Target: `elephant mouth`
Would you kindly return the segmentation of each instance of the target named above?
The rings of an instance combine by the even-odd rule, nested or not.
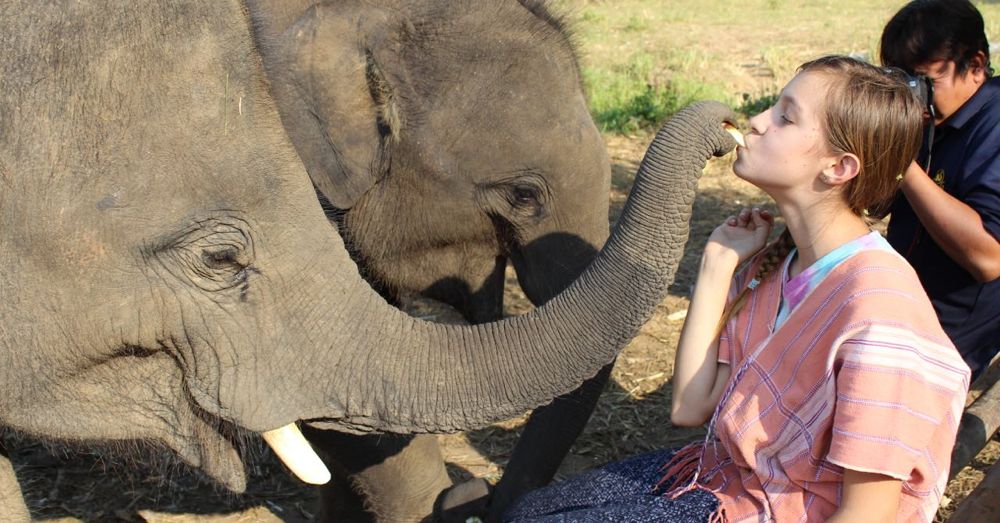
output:
[[[170,416],[159,416],[166,424],[165,444],[176,452],[183,460],[234,492],[243,492],[246,486],[245,468],[237,443],[252,439],[254,434],[259,435],[288,469],[304,483],[319,485],[327,483],[332,475],[299,430],[295,421],[274,429],[260,431],[252,429],[238,419],[233,419],[217,414],[225,411],[216,395],[207,392],[199,381],[185,376],[182,366],[172,356],[175,363],[172,367],[176,381],[164,378],[166,390],[160,389],[159,398],[176,397]]]
[[[168,446],[172,447],[183,460],[193,467],[198,469],[211,478],[233,492],[242,493],[246,487],[246,476],[244,464],[235,442],[241,440],[240,433],[246,433],[243,429],[219,419],[211,417],[203,413],[192,413],[196,419],[194,425],[188,428],[185,435],[175,434],[174,441],[167,441]]]
[[[238,493],[246,489],[246,476],[244,463],[237,442],[249,440],[256,433],[207,412],[191,402],[187,404],[186,412],[178,417],[180,431],[176,432],[165,441],[184,461],[201,471],[228,489]],[[294,423],[258,434],[288,469],[304,483],[319,485],[329,482],[331,474]]]

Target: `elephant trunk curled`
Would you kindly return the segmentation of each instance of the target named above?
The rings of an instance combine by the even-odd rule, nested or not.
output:
[[[731,150],[735,141],[721,129],[724,120],[732,120],[731,112],[719,103],[709,102],[692,105],[677,114],[658,133],[645,155],[622,215],[607,244],[583,274],[568,289],[529,314],[498,322],[468,326],[445,326],[410,318],[400,313],[386,312],[387,329],[366,348],[366,358],[341,359],[340,379],[335,378],[327,398],[347,398],[342,417],[321,416],[343,430],[409,432],[443,432],[465,430],[512,417],[573,389],[608,363],[634,335],[664,297],[672,280],[688,235],[688,224],[698,179],[707,159]],[[360,394],[349,389],[347,376],[369,375],[377,385]],[[315,412],[330,412],[328,404]]]

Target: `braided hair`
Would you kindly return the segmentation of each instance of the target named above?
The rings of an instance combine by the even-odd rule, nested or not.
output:
[[[729,320],[744,307],[750,293],[754,289],[772,273],[774,272],[791,251],[794,246],[794,242],[787,227],[775,240],[763,249],[756,257],[764,257],[755,274],[739,292],[724,312],[716,328],[715,338],[719,336]]]

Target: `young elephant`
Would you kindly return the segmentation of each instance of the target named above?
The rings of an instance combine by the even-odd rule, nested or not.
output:
[[[610,170],[603,143],[587,109],[577,62],[564,25],[542,2],[507,0],[497,2],[416,0],[340,1],[288,0],[248,3],[283,120],[319,192],[329,201],[341,232],[367,280],[393,302],[401,291],[421,293],[454,306],[473,324],[502,317],[505,267],[510,259],[527,296],[538,306],[552,298],[582,272],[607,237]],[[360,437],[312,432],[307,434],[347,476],[332,482],[324,496],[330,519],[364,519],[363,505],[389,522],[426,517],[439,492],[450,484],[436,442]],[[492,498],[477,500],[499,512],[517,495],[548,482],[587,421],[608,378],[610,366],[581,389],[534,413]],[[469,503],[468,489],[442,496],[442,506]]]
[[[466,430],[513,416],[571,390],[609,363],[663,298],[681,254],[697,180],[706,158],[733,148],[719,125],[728,113],[718,105],[695,106],[673,120],[652,146],[615,233],[582,276],[564,292],[529,315],[477,326],[446,326],[413,319],[388,304],[364,280],[321,209],[299,157],[283,128],[242,5],[235,0],[158,2],[110,0],[53,5],[17,0],[0,5],[0,217],[0,425],[41,437],[79,441],[144,439],[162,444],[227,487],[239,492],[246,482],[242,459],[231,440],[233,430],[262,433],[292,470],[308,482],[324,481],[311,449],[294,435],[297,419],[345,432],[421,433]],[[0,461],[0,511],[8,520],[25,516],[6,458]]]

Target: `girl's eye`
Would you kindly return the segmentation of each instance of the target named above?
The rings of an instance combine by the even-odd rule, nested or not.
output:
[[[784,114],[781,114],[780,117],[783,123],[786,124],[790,124],[794,123]]]

